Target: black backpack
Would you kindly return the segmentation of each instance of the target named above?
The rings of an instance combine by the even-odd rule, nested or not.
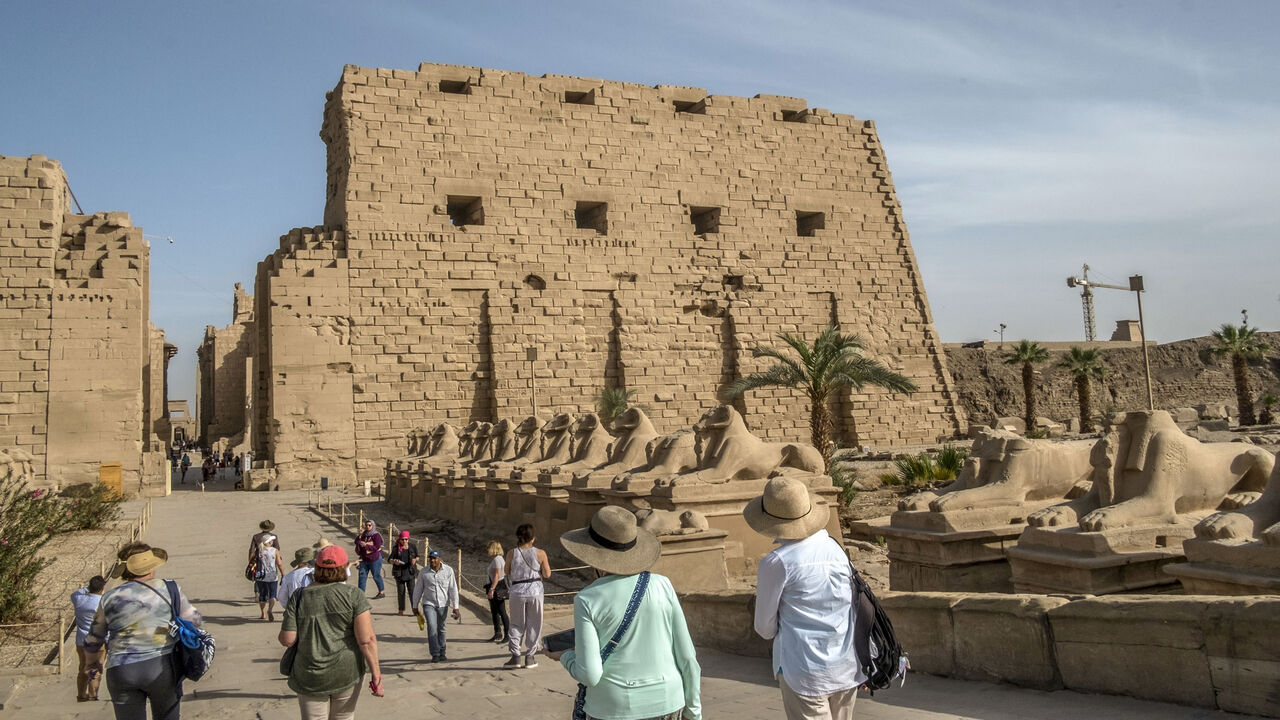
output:
[[[905,683],[905,675],[910,666],[907,656],[896,639],[892,624],[871,589],[854,567],[850,563],[852,598],[855,616],[854,633],[855,650],[860,664],[867,676],[864,686],[872,696],[876,690],[888,689],[896,679],[901,684]]]

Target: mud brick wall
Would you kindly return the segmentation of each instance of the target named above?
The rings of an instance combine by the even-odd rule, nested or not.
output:
[[[0,450],[18,450],[31,455],[36,485],[58,488],[97,480],[100,462],[122,463],[126,494],[162,494],[165,478],[148,470],[144,455],[159,443],[155,431],[166,414],[163,396],[163,356],[153,358],[154,347],[164,348],[163,336],[149,324],[149,247],[126,213],[71,214],[67,179],[57,162],[39,155],[28,158],[0,157],[0,263],[4,285],[0,289]]]
[[[916,380],[922,390],[907,399],[872,389],[836,403],[837,431],[844,442],[883,445],[932,441],[958,432],[962,422],[885,158],[872,123],[810,107],[798,98],[713,96],[700,89],[424,64],[416,71],[347,67],[326,103],[322,135],[328,147],[326,227],[344,230],[349,303],[333,310],[350,320],[351,412],[358,475],[380,476],[382,459],[399,451],[406,431],[440,422],[528,414],[531,373],[540,411],[587,411],[600,388],[613,383],[634,390],[664,433],[687,427],[715,403],[725,383],[765,366],[751,357],[751,349],[785,331],[813,335],[830,321],[864,337],[871,354]],[[793,391],[753,392],[739,404],[753,431],[768,438],[808,440],[806,402]],[[278,257],[262,267],[280,282],[288,272]],[[259,309],[278,301],[261,292],[260,268]],[[528,347],[537,348],[537,361],[525,361]]]

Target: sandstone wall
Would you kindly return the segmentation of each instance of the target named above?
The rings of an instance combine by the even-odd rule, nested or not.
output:
[[[256,425],[275,434],[260,445],[306,446],[303,420],[352,423],[332,436],[330,459],[353,449],[357,474],[374,476],[413,427],[528,413],[536,397],[540,411],[586,411],[606,384],[632,388],[665,433],[690,425],[717,400],[724,383],[765,366],[750,349],[784,331],[812,335],[830,321],[865,336],[871,354],[916,380],[922,389],[908,399],[873,390],[839,401],[837,431],[846,442],[880,445],[933,441],[958,432],[962,422],[882,149],[872,123],[808,107],[797,98],[708,96],[704,90],[423,64],[417,72],[347,67],[326,105],[322,135],[328,147],[326,230],[343,236],[331,249],[285,246],[260,266],[255,288],[259,324],[255,399],[266,400],[280,394],[281,333],[315,322],[335,334],[295,333],[290,343],[314,343],[328,359],[303,371],[310,389],[323,388],[327,402],[350,383],[340,416],[287,415],[310,403],[292,391],[289,404],[257,405]],[[754,431],[769,439],[808,439],[806,403],[796,392],[754,392],[739,405]]]
[[[1235,388],[1229,358],[1208,358],[1204,351],[1212,345],[1212,337],[1201,337],[1149,347],[1156,408],[1167,409],[1217,403],[1236,405]],[[983,348],[946,347],[947,364],[954,378],[957,397],[970,421],[988,422],[998,417],[1022,415],[1024,405],[1020,366],[1004,365],[1003,352],[993,342]],[[1146,399],[1141,349],[1135,346],[1108,349],[1099,342],[1108,377],[1100,383],[1095,382],[1093,392],[1095,415],[1112,403],[1120,410],[1145,408]],[[1070,345],[1058,343],[1063,352],[1054,351],[1050,362],[1036,368],[1042,373],[1037,379],[1037,411],[1039,415],[1061,421],[1078,417],[1078,402],[1072,377],[1055,365]],[[1259,333],[1272,350],[1265,358],[1250,365],[1251,384],[1255,399],[1267,390],[1280,395],[1280,333]]]
[[[32,455],[36,485],[56,488],[97,480],[99,463],[121,462],[126,493],[163,493],[167,486],[162,477],[148,473],[144,453],[151,452],[155,429],[165,414],[163,401],[156,405],[152,386],[163,385],[163,356],[154,364],[152,354],[157,340],[150,327],[148,300],[149,249],[139,228],[133,228],[126,213],[72,214],[66,178],[57,162],[38,155],[27,158],[0,157],[0,257],[5,282],[0,299],[0,448],[18,448]]]
[[[197,369],[199,432],[203,442],[213,444],[225,439],[237,443],[246,431],[248,420],[246,413],[249,392],[248,369],[254,355],[256,337],[253,325],[253,298],[237,283],[233,303],[233,322],[222,328],[206,326],[204,339],[197,351],[198,364]]]

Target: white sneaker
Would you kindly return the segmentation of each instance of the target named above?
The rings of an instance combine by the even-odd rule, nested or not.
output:
[[[537,658],[536,655],[529,655],[525,657],[524,668],[534,668],[538,666]]]

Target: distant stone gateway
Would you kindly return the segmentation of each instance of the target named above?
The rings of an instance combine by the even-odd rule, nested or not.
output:
[[[812,335],[832,321],[864,336],[869,352],[921,386],[906,398],[875,390],[844,398],[835,409],[836,436],[848,444],[888,445],[937,441],[962,429],[954,394],[886,161],[873,124],[781,96],[725,97],[695,89],[423,63],[416,72],[347,66],[326,104],[321,135],[329,148],[325,225],[291,231],[258,267],[249,314],[240,295],[233,325],[208,331],[201,362],[201,415],[209,441],[244,433],[258,461],[251,485],[286,488],[313,485],[322,474],[339,483],[381,478],[385,461],[402,455],[409,430],[528,416],[538,403],[578,416],[593,409],[593,398],[605,386],[633,389],[656,427],[686,428],[718,403],[724,385],[763,366],[750,351],[783,331]],[[788,391],[754,392],[736,407],[753,433],[769,443],[807,440],[805,399]]]

